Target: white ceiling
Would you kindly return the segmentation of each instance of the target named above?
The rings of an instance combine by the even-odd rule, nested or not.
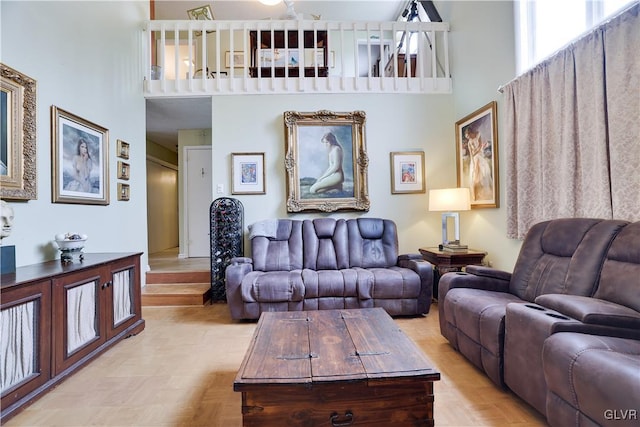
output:
[[[212,117],[211,99],[207,97],[178,99],[172,98],[152,99],[146,100],[146,130],[147,138],[174,151],[177,149],[178,129],[211,129]],[[344,0],[340,1],[306,0],[294,0],[294,6],[296,13],[302,13],[305,19],[312,19],[310,14],[321,15],[322,20],[395,21],[410,2],[406,0]],[[155,0],[155,20],[181,20],[188,19],[186,10],[209,4],[216,20],[240,20],[279,19],[287,8],[283,3],[273,6],[266,6],[256,0],[193,1],[189,0]]]

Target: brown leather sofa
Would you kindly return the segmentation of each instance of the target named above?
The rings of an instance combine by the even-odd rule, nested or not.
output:
[[[594,403],[584,397],[580,403],[571,399],[560,404],[560,399],[575,394],[571,388],[575,382],[559,376],[552,349],[563,347],[559,343],[547,349],[547,341],[553,336],[551,343],[562,340],[565,332],[572,332],[573,341],[584,340],[587,348],[594,335],[627,339],[632,348],[640,341],[640,223],[630,224],[624,221],[589,219],[560,219],[536,224],[527,234],[512,274],[481,267],[468,266],[465,273],[448,273],[442,277],[439,287],[439,308],[441,332],[452,345],[500,386],[507,387],[548,417],[549,422],[556,425],[568,425],[561,421],[555,424],[556,413],[575,411],[562,419],[589,420],[570,425],[608,425],[604,412],[597,419],[595,413],[587,409]],[[636,370],[621,389],[627,395],[634,395],[640,403],[639,387],[631,384],[640,384],[640,370]],[[628,363],[618,365],[623,371],[638,363],[637,355],[625,356]],[[572,351],[565,348],[565,355],[556,362],[566,367],[566,353]]]
[[[300,220],[277,219],[258,222],[250,227],[251,257],[236,257],[225,270],[227,300],[233,319],[258,319],[263,311],[292,311],[330,309],[383,307],[391,316],[427,314],[432,297],[433,267],[418,254],[398,255],[398,242],[396,224],[391,220],[375,218],[341,219],[329,218]]]

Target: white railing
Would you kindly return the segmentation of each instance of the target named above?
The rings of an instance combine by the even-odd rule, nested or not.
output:
[[[264,20],[260,21],[148,21],[145,30],[145,96],[152,97],[228,94],[291,93],[354,93],[358,92],[447,93],[452,92],[448,50],[449,23],[413,22],[349,22],[294,20],[288,21]]]

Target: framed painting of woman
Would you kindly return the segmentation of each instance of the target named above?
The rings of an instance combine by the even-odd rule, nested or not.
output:
[[[108,130],[105,128],[52,105],[51,113],[52,127],[52,199],[54,203],[67,203],[109,205],[108,161]]]
[[[467,187],[470,191],[472,208],[499,208],[498,154],[497,113],[496,101],[493,101],[484,106],[465,117],[456,123],[457,183],[459,187]]]
[[[298,212],[307,210],[329,212],[340,210],[355,210],[368,211],[370,204],[368,196],[367,179],[368,158],[366,152],[364,128],[366,114],[362,111],[339,113],[322,110],[315,112],[300,112],[288,111],[284,113],[286,148],[285,166],[287,175],[287,212]]]

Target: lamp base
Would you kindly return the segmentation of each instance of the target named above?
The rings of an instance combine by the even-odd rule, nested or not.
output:
[[[449,242],[442,245],[442,249],[443,251],[452,252],[465,252],[469,249],[467,245],[462,245],[458,243],[453,242]]]

